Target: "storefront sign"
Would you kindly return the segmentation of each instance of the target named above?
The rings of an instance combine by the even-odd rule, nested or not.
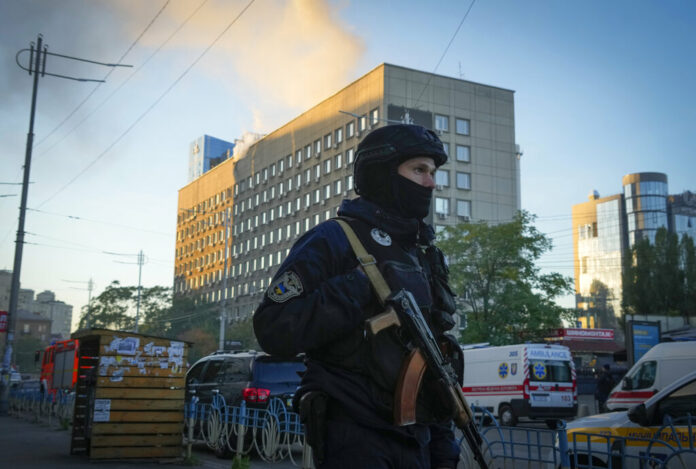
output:
[[[594,329],[572,328],[563,328],[555,330],[555,337],[563,337],[569,339],[589,339],[610,340],[614,340],[614,331],[611,329]]]

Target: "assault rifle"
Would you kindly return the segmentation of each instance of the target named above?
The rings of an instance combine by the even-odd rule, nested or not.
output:
[[[399,426],[416,423],[416,402],[418,393],[426,367],[435,375],[438,383],[448,398],[454,423],[462,432],[481,469],[488,469],[481,448],[482,438],[475,423],[470,409],[454,371],[451,366],[445,359],[412,294],[403,289],[387,297],[385,303],[386,311],[367,320],[367,328],[370,333],[375,334],[391,326],[401,327],[410,343],[411,350],[401,369],[399,380],[396,388],[394,408],[394,421]]]

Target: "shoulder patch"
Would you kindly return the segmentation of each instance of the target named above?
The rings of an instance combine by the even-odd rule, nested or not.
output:
[[[371,231],[371,236],[375,242],[383,246],[387,247],[392,244],[391,238],[389,234],[377,228],[373,228]]]
[[[270,285],[267,291],[267,295],[269,299],[277,303],[282,303],[292,298],[300,295],[303,291],[303,287],[298,275],[292,271],[286,271]]]

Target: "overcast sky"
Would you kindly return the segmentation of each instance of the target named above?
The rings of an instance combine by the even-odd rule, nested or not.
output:
[[[33,79],[15,63],[15,56],[41,33],[51,52],[103,62],[130,64],[135,67],[112,69],[49,57],[48,72],[85,78],[106,78],[104,85],[41,77],[38,97],[21,284],[37,293],[47,289],[74,307],[74,323],[87,299],[86,282],[92,277],[97,295],[114,279],[126,285],[137,285],[136,253],[142,249],[148,259],[142,274],[143,286],[172,285],[177,192],[186,182],[189,143],[204,133],[232,141],[247,131],[268,133],[384,62],[515,90],[516,138],[524,153],[521,160],[522,207],[538,216],[538,227],[553,238],[555,247],[539,264],[572,277],[571,205],[583,202],[594,188],[603,196],[619,193],[623,174],[653,170],[667,174],[671,194],[696,189],[696,3],[681,1],[476,1],[457,32],[471,1],[311,1],[255,0],[171,0],[52,1],[0,0],[0,182],[21,182]],[[0,184],[0,269],[12,270],[21,186]],[[28,54],[22,54],[18,61],[26,66]],[[102,251],[129,254],[114,257]],[[570,307],[570,297],[560,301]]]

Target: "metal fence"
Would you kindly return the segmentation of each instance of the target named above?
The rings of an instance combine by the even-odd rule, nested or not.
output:
[[[666,418],[662,426],[613,429],[600,429],[596,432],[571,432],[570,441],[563,420],[555,430],[524,427],[502,427],[487,410],[473,407],[483,441],[482,450],[489,467],[497,469],[545,468],[558,469],[628,468],[649,469],[696,469],[696,417],[689,416],[679,419]],[[270,462],[288,460],[304,469],[312,469],[310,448],[305,444],[304,429],[298,414],[288,409],[282,400],[273,398],[266,409],[249,408],[243,403],[239,406],[228,406],[222,396],[217,395],[211,404],[200,404],[194,399],[185,409],[184,441],[190,455],[192,443],[203,442],[216,453],[245,455],[254,451],[262,460]],[[36,388],[17,388],[10,391],[9,408],[11,415],[67,429],[71,423],[75,397],[74,393],[66,392],[47,394]],[[460,440],[462,454],[459,469],[478,468],[467,445]]]
[[[11,389],[9,395],[9,411],[11,415],[32,420],[37,422],[41,421],[46,423],[50,426],[56,426],[64,429],[68,428],[72,421],[75,397],[74,392],[66,391],[58,391],[52,394],[43,392],[39,386],[36,387],[18,388]]]

